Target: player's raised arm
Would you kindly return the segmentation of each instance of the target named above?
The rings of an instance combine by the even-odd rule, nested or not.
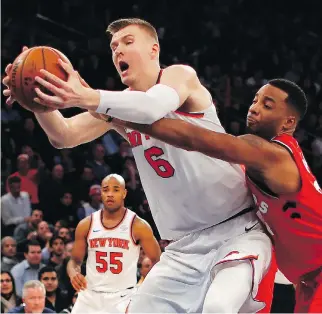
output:
[[[157,263],[160,259],[161,251],[160,247],[156,239],[153,234],[153,232],[149,224],[144,220],[138,217],[136,217],[133,224],[133,236],[136,241],[140,244],[147,257],[149,257],[153,264]]]
[[[36,78],[37,82],[42,85],[56,95],[52,96],[47,95],[38,89],[36,89],[39,99],[34,100],[42,104],[50,104],[52,108],[61,109],[76,106],[85,109],[95,111],[102,114],[107,114],[120,119],[139,123],[150,124],[162,118],[168,113],[177,109],[185,102],[193,91],[201,87],[201,85],[195,71],[191,67],[183,65],[174,65],[164,69],[161,79],[160,84],[153,83],[151,88],[146,91],[112,91],[96,90],[84,87],[78,79],[77,74],[70,65],[62,61],[59,62],[69,75],[69,80],[65,83],[52,74],[44,70],[41,71],[47,79],[45,80],[39,77]],[[54,84],[62,86],[58,89]]]
[[[70,278],[71,282],[73,286],[76,291],[86,289],[87,285],[86,279],[81,273],[81,266],[86,253],[87,247],[87,235],[89,231],[91,222],[91,217],[87,217],[79,222],[76,228],[75,235],[75,240],[72,252],[71,258],[67,265],[67,272]]]

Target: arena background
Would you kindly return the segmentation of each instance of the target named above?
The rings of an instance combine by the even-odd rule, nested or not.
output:
[[[193,1],[147,0],[128,1],[84,0],[60,0],[54,1],[28,0],[2,0],[2,28],[1,67],[3,77],[5,65],[14,60],[25,44],[29,47],[40,45],[51,46],[60,50],[68,56],[76,69],[93,88],[119,90],[123,88],[112,62],[108,39],[105,33],[107,25],[115,19],[122,17],[140,17],[152,23],[158,31],[161,47],[161,64],[166,65],[174,63],[189,64],[195,68],[202,82],[212,93],[222,122],[228,132],[236,135],[243,134],[246,114],[255,91],[270,78],[285,77],[297,83],[305,90],[309,103],[309,109],[306,116],[297,129],[296,136],[311,168],[321,185],[322,181],[322,111],[321,19],[322,3],[318,0],[296,1],[214,0]],[[32,207],[43,210],[44,220],[53,228],[58,220],[65,220],[73,238],[73,231],[82,214],[82,206],[91,200],[90,187],[99,183],[103,176],[115,172],[125,176],[129,193],[125,204],[150,223],[158,236],[130,149],[126,142],[112,131],[93,142],[71,149],[58,150],[53,148],[31,113],[16,104],[9,109],[2,95],[1,114],[1,194],[7,194],[6,181],[8,176],[17,170],[17,156],[22,153],[28,153],[31,168],[37,173],[39,181],[36,185],[39,201],[33,202]],[[2,220],[2,238],[6,235],[13,235],[14,226],[5,224]],[[70,288],[68,280],[60,279],[61,290],[67,293]],[[68,117],[78,113],[80,109],[68,109],[63,111],[64,116]],[[56,175],[53,169],[56,164],[62,164],[64,173]],[[287,300],[287,292],[277,295],[284,303],[291,304],[293,300]],[[18,244],[18,260],[23,257],[24,242]],[[105,167],[95,168],[95,159],[104,159]],[[66,277],[65,263],[59,269],[61,278]],[[277,307],[277,311],[284,311]]]

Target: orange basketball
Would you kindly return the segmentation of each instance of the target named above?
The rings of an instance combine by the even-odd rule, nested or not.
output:
[[[58,63],[59,58],[66,62],[70,63],[67,57],[57,50],[50,47],[35,47],[27,50],[20,54],[14,61],[10,75],[10,85],[11,93],[21,106],[30,111],[39,113],[53,111],[54,109],[38,104],[33,99],[38,96],[34,90],[38,86],[44,93],[51,94],[49,91],[39,85],[35,80],[35,76],[43,76],[40,72],[41,69],[45,69],[65,81],[67,81],[68,76],[67,74]]]

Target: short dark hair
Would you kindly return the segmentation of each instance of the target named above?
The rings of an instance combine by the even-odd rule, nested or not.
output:
[[[41,281],[41,278],[44,273],[49,272],[55,272],[58,278],[58,274],[56,270],[51,266],[45,266],[39,270],[38,276],[38,280]]]
[[[10,185],[14,183],[21,183],[21,178],[18,176],[12,176],[8,178],[8,184]]]
[[[63,241],[64,245],[65,243],[65,239],[57,235],[56,235],[52,237],[49,242],[50,247],[52,247],[55,240],[59,239]]]
[[[25,246],[24,249],[24,253],[28,253],[29,251],[29,247],[32,246],[39,246],[41,249],[41,247],[40,243],[36,240],[29,240]]]
[[[286,79],[279,78],[277,79],[273,79],[267,82],[269,84],[277,88],[278,88],[288,94],[288,96],[285,101],[286,101],[286,103],[291,105],[299,114],[300,115],[300,119],[303,119],[306,113],[308,105],[306,96],[303,90],[295,83]]]
[[[117,32],[126,27],[132,25],[136,25],[144,29],[158,42],[158,37],[157,32],[153,25],[147,21],[137,18],[122,18],[124,19],[119,19],[114,21],[108,25],[106,32],[111,36],[112,36]]]

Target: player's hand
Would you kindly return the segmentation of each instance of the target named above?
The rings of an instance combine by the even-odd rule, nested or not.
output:
[[[56,109],[61,109],[73,107],[78,107],[95,111],[99,105],[100,97],[99,92],[92,89],[87,84],[79,75],[77,71],[75,71],[71,65],[59,59],[59,63],[68,75],[67,83],[63,80],[43,69],[39,71],[44,75],[45,79],[38,76],[35,79],[38,83],[54,94],[53,96],[47,94],[41,91],[40,88],[35,88],[35,92],[39,95],[33,100],[40,104]]]
[[[8,88],[4,90],[3,89],[3,94],[6,98],[7,96],[6,103],[9,107],[10,106],[17,100],[11,95],[10,84],[10,80],[9,73],[10,73],[12,68],[12,64],[11,63],[6,66],[5,71],[6,75],[2,81],[2,83]],[[22,50],[22,52],[29,49],[28,47],[24,46]]]
[[[81,273],[77,272],[76,272],[74,276],[71,279],[71,283],[74,289],[78,292],[87,288],[87,283],[86,279]]]

